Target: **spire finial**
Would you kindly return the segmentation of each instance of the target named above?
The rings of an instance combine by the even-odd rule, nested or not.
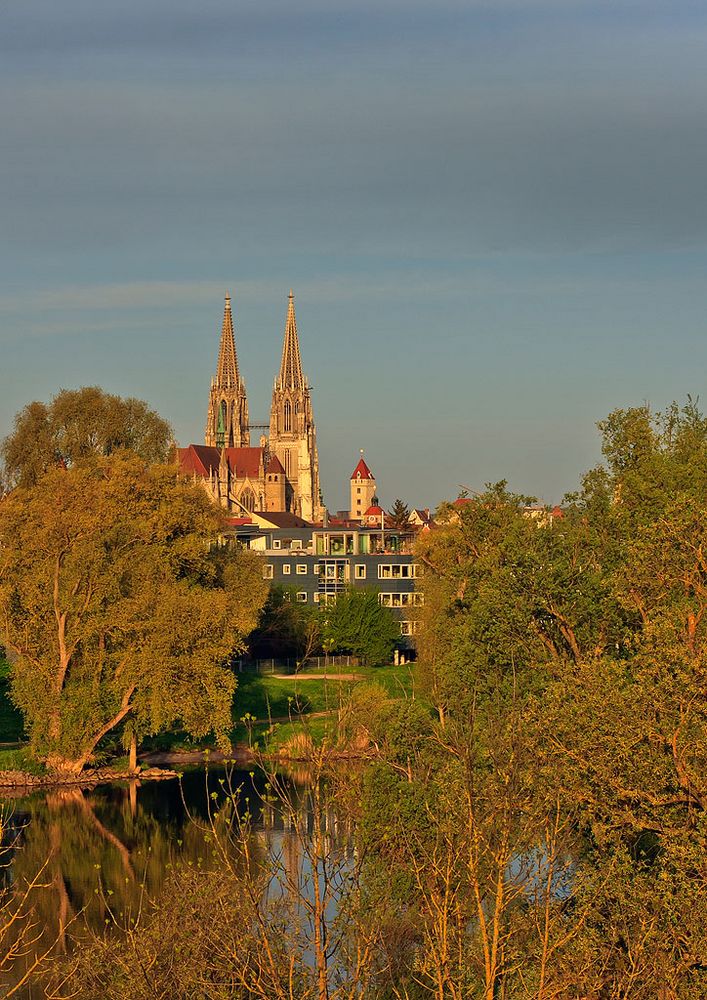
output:
[[[289,292],[289,296],[288,297],[290,300],[294,298],[292,287]]]

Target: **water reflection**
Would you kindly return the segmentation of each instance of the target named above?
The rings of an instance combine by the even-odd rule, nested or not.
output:
[[[29,954],[15,968],[16,983],[34,954],[53,946],[68,954],[85,935],[94,932],[115,933],[115,922],[124,927],[146,898],[158,895],[173,864],[208,860],[213,850],[207,830],[209,820],[231,789],[241,788],[238,809],[250,812],[254,844],[273,846],[273,837],[288,866],[297,867],[297,837],[287,835],[292,816],[266,797],[266,776],[258,771],[252,772],[213,768],[187,771],[180,780],[106,785],[89,791],[73,788],[33,794],[4,801],[5,815],[10,817],[3,834],[10,862],[2,874],[5,882],[19,890],[46,865],[41,881],[45,888],[35,894],[33,943]],[[294,805],[305,809],[311,777],[304,768],[298,773],[281,776]],[[30,986],[22,995],[29,999],[35,996]]]

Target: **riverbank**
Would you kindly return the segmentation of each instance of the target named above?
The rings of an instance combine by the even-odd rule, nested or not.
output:
[[[115,768],[108,767],[84,771],[76,775],[64,775],[53,773],[36,774],[20,770],[0,771],[0,796],[9,791],[28,791],[66,787],[93,788],[100,784],[132,780],[153,781],[177,778],[179,775],[177,771],[151,766],[133,773]]]

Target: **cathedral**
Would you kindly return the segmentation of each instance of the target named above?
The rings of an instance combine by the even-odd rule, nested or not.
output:
[[[236,516],[248,516],[254,512],[270,513],[289,512],[309,521],[319,521],[323,515],[315,427],[309,386],[302,367],[293,296],[290,290],[280,368],[273,387],[268,436],[262,435],[257,446],[251,446],[246,387],[238,366],[230,295],[226,295],[216,374],[211,383],[204,444],[178,449],[178,462],[183,472],[203,481],[214,498]]]

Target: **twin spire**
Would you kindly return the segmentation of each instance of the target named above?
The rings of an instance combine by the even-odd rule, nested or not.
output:
[[[269,425],[255,424],[253,430],[263,430],[269,426],[269,435],[260,437],[261,449],[265,449],[265,458],[276,459],[286,478],[286,489],[282,508],[310,520],[319,516],[322,510],[316,435],[309,388],[303,373],[295,313],[293,293],[290,289],[280,370],[273,388]],[[245,385],[238,368],[230,295],[226,294],[217,369],[211,385],[204,445],[221,449],[250,447],[250,426]]]
[[[278,388],[301,389],[305,387],[296,322],[293,291],[290,289],[280,372],[277,381]],[[230,294],[226,294],[216,377],[216,385],[225,388],[237,388],[241,382],[236,351]]]

